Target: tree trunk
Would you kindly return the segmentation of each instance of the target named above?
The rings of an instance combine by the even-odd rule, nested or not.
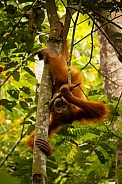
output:
[[[119,100],[121,97],[122,75],[122,64],[118,59],[118,58],[114,49],[109,43],[107,39],[99,32],[100,53],[100,57],[102,72],[104,76],[104,79],[105,91],[108,97],[111,102],[113,97],[118,97]],[[121,184],[122,182],[122,178],[120,173],[119,172],[119,168],[120,164],[122,161],[122,141],[117,141],[118,147],[117,151],[116,152],[116,184]],[[116,122],[112,122],[115,132],[120,129],[119,128],[115,123]],[[106,28],[104,28],[105,33],[108,32],[109,32],[110,35],[112,30],[108,30],[107,26]],[[120,43],[120,48],[122,48],[121,45],[122,43],[118,42],[118,44],[117,42],[118,48]],[[118,23],[117,21],[116,19],[116,23]],[[118,120],[119,122],[119,119]]]
[[[112,47],[104,36],[100,33],[99,34],[100,52],[100,57],[102,72],[105,77],[104,78],[105,91],[110,101],[115,95],[115,97],[119,97],[121,93],[122,75],[122,62],[121,64],[117,57],[113,47]]]

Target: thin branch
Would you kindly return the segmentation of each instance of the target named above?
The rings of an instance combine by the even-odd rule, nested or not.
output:
[[[116,111],[117,113],[117,109],[119,104],[122,97],[122,91],[119,97],[115,108],[113,114],[113,116],[111,120],[111,124],[112,124],[114,119],[115,113]]]
[[[110,81],[118,87],[120,87],[120,85],[115,83],[115,82],[110,79],[105,75],[100,72],[92,63],[90,63],[98,72],[100,74],[108,80]]]
[[[61,0],[61,1],[65,8],[66,9],[65,22],[66,24],[66,18],[69,22],[69,19],[73,21],[74,24],[74,21],[72,17],[72,15],[75,14],[73,13],[77,11],[73,9],[71,7],[73,2],[71,1],[73,0],[68,0],[67,3],[67,7],[65,4],[63,1],[64,0]],[[65,24],[64,28],[66,26]],[[73,11],[70,10],[72,9]],[[70,26],[70,25],[69,24],[69,26]]]
[[[108,127],[107,125],[107,129],[109,133],[109,129],[113,123],[115,114],[116,111],[117,113],[117,109],[119,104],[122,97],[122,91],[119,97],[116,105],[114,110],[113,115],[111,119],[111,123],[110,123]],[[117,135],[113,133],[113,135],[117,137],[118,139],[118,136]],[[120,138],[120,137],[119,136],[119,138]]]
[[[103,19],[107,21],[107,24],[110,23],[119,28],[120,29],[122,29],[122,27],[117,24],[114,22],[112,22],[113,20],[118,18],[122,16],[122,15],[120,15],[110,20],[106,18],[99,13],[94,10],[93,9],[93,13],[95,13],[102,17]],[[75,10],[76,11],[78,11],[78,8],[73,6],[71,7],[69,7]],[[80,9],[80,11],[82,15],[82,11]],[[89,14],[88,12],[87,14]],[[106,23],[105,22],[105,24],[106,24]]]
[[[105,17],[96,11],[94,10],[93,12],[97,14],[98,16],[103,18],[103,19],[107,21],[107,23],[110,23],[122,30],[122,27],[114,22],[112,22],[113,19],[110,20]],[[119,15],[118,18],[122,16],[122,15]]]
[[[74,176],[80,180],[82,184],[86,184],[86,183],[78,174],[72,173],[73,175]]]
[[[79,25],[90,19],[89,17],[84,20],[76,24]],[[71,28],[75,26],[70,26],[70,28]]]
[[[95,25],[105,37],[108,41],[113,47],[115,50],[119,55],[120,57],[121,55],[121,53],[119,51],[111,41],[108,36],[103,32],[105,31],[101,31],[103,30],[99,27],[101,26],[98,26],[98,25],[90,14],[88,14],[90,18],[91,18]]]
[[[19,143],[21,142],[21,141],[24,137],[25,136],[28,130],[25,131],[25,132],[24,132],[24,125],[23,125],[20,137],[15,143],[12,147],[8,152],[6,155],[2,160],[0,164],[0,167],[2,167],[6,160],[8,159],[8,158],[15,149]],[[24,132],[24,133],[23,132]]]
[[[63,41],[65,42],[65,40],[66,40],[70,25],[71,20],[71,18],[73,22],[72,14],[71,10],[73,10],[65,6],[64,2],[61,0],[61,1],[64,6],[66,10],[66,12],[64,24],[63,37]],[[67,1],[67,6],[71,5],[70,4],[70,1]],[[64,44],[65,44],[65,43],[64,43]]]
[[[82,71],[90,62],[91,64],[91,61],[93,53],[93,46],[94,48],[93,39],[93,34],[94,30],[93,32],[94,28],[94,23],[93,21],[92,29],[90,35],[91,33],[91,52],[89,62],[85,65],[86,66],[81,69]],[[88,99],[88,98],[82,89],[83,88],[80,88],[87,99]],[[74,78],[74,80],[75,80],[75,79]],[[77,81],[76,80],[76,82],[77,82]]]
[[[67,37],[68,32],[70,27],[70,25],[71,19],[74,24],[75,24],[74,19],[73,21],[72,15],[77,11],[75,10],[79,9],[79,5],[75,4],[73,4],[73,0],[67,0],[67,7],[65,4],[63,1],[64,0],[61,0],[62,3],[66,10],[65,19],[64,23],[63,36],[63,40],[65,45],[65,41]],[[74,7],[75,7],[75,9],[71,8]]]
[[[92,34],[90,33],[88,34],[84,37],[75,43],[73,44],[76,45],[77,44]],[[108,22],[105,23],[99,26],[100,27],[96,29],[92,32],[95,32],[99,30],[99,28],[101,28],[106,25],[110,23]],[[118,18],[122,16],[122,15],[120,16],[120,15],[116,17],[112,19],[111,20],[111,24],[112,22],[112,21]]]
[[[75,34],[76,27],[79,15],[79,11],[78,10],[77,14],[74,24],[72,36],[71,45],[70,54],[68,62],[68,83],[70,87],[71,83],[71,73],[70,69],[71,65],[72,54],[73,50],[73,46]]]
[[[91,51],[90,58],[88,62],[81,70],[82,70],[88,66],[91,62],[93,53],[93,48],[94,46],[93,41],[93,37],[94,27],[94,23],[93,21],[92,29],[90,35],[91,33]]]

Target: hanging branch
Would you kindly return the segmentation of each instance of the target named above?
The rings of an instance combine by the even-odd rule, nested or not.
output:
[[[81,70],[85,69],[89,64],[91,64],[92,57],[93,53],[93,49],[94,45],[93,40],[94,42],[93,37],[94,25],[94,21],[93,23],[91,31],[91,34],[90,32],[91,36],[91,51],[90,58],[88,62]]]
[[[117,27],[121,30],[122,30],[122,26],[119,25],[114,22],[113,21],[113,20],[118,18],[121,17],[122,17],[122,15],[116,16],[118,17],[113,18],[110,20],[106,17],[105,17],[101,14],[94,10],[92,11],[100,17],[101,18],[105,20],[103,21],[107,21],[107,25],[108,23],[112,24]]]
[[[116,52],[118,58],[121,63],[122,61],[122,48],[121,50],[122,46],[121,47],[122,40],[121,42],[122,38],[119,36],[117,35],[120,35],[116,33],[120,33],[121,35],[122,31],[122,28],[115,25],[116,24],[111,24],[113,23],[110,19],[109,21],[110,17],[110,15],[108,20],[105,20],[107,19],[102,17],[107,16],[107,12],[104,11],[104,13],[102,12],[100,12],[101,17],[99,18],[101,18],[99,22],[101,23],[99,24],[105,24],[106,22],[107,21],[108,21],[106,25],[101,27],[103,28],[101,29],[100,27],[94,20],[92,16],[93,15],[88,14],[94,22],[96,26],[105,37],[108,41],[113,47]],[[118,41],[119,39],[119,43]]]
[[[77,14],[74,24],[72,36],[71,45],[70,54],[68,62],[68,83],[70,87],[71,83],[71,73],[70,69],[71,65],[72,54],[73,50],[73,46],[75,34],[76,27],[79,15],[79,11],[78,10]]]
[[[67,7],[65,4],[62,0],[61,1],[64,6],[66,10],[65,18],[64,23],[63,36],[64,44],[67,37],[68,32],[70,27],[70,25],[71,19],[74,24],[75,24],[74,20],[73,20],[72,16],[77,10],[78,8],[79,10],[79,5],[75,4],[73,4],[73,0],[67,0]],[[76,7],[74,9],[71,7]]]
[[[122,32],[122,27],[118,25],[112,21],[114,19],[112,18],[111,18],[110,14],[108,15],[106,11],[100,11],[100,13],[97,12],[93,10],[93,11],[97,16],[98,17],[99,15],[100,20],[96,20],[99,21],[100,24],[104,24],[106,26],[102,26],[102,30],[100,29],[98,25],[93,19],[92,14],[91,15],[88,13],[87,13],[90,18],[94,21],[96,26],[102,33],[113,47],[115,50],[117,54],[117,56],[120,62],[122,62],[122,50],[120,44],[121,42],[122,44],[122,41],[120,40],[122,40],[120,35]],[[77,8],[73,7],[71,8],[75,9]],[[120,17],[122,16],[122,15],[119,15],[121,16],[117,16]],[[120,33],[120,34],[116,34],[116,33]],[[82,14],[82,11],[81,12]]]
[[[99,31],[99,29],[108,24],[110,22],[107,22],[99,26],[99,28],[93,30],[93,33]],[[76,45],[77,44],[92,34],[90,33],[88,34],[81,39],[75,43],[73,44]],[[112,21],[117,19],[118,18],[122,16],[122,15],[120,16],[118,16],[112,19],[111,18],[111,23],[114,23]],[[82,23],[82,22],[81,21],[81,23]]]
[[[97,27],[99,31],[103,34],[108,41],[113,47],[116,52],[117,52],[118,56],[121,56],[121,52],[119,50],[121,49],[118,49],[108,36],[107,36],[105,32],[104,34],[104,32],[97,23],[96,23],[91,15],[88,15],[91,17],[92,21],[94,21],[95,26]],[[121,61],[120,57],[119,60]]]
[[[113,47],[115,50],[118,58],[121,63],[122,61],[122,50],[120,44],[121,43],[122,43],[121,39],[122,27],[113,22],[113,20],[116,18],[111,18],[110,14],[108,15],[106,11],[101,11],[100,13],[96,11],[93,10],[93,11],[97,16],[101,20],[97,20],[101,25],[102,23],[102,26],[98,26],[98,25],[99,24],[95,23],[97,28],[98,28],[106,38]],[[92,14],[87,13],[92,20]],[[77,8],[74,7],[70,7],[76,10],[77,12]],[[119,15],[117,18],[121,17],[122,15]],[[100,28],[98,27],[102,27],[102,31]],[[82,14],[82,11],[81,12]],[[117,34],[118,33],[120,34]]]

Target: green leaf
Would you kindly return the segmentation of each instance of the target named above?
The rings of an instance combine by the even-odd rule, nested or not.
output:
[[[94,150],[98,157],[98,158],[102,164],[105,164],[105,158],[101,151],[97,150]]]
[[[36,78],[28,74],[25,74],[24,76],[29,83],[34,85],[38,82]]]
[[[17,178],[12,176],[7,173],[2,171],[1,169],[0,171],[0,184],[7,184],[11,183],[12,184],[19,184],[19,182]]]
[[[32,124],[32,122],[30,121],[25,121],[21,124]]]
[[[11,68],[16,66],[18,63],[17,61],[13,61],[11,62],[10,62],[5,66],[4,71],[5,71]]]
[[[13,14],[15,13],[17,9],[14,5],[10,4],[6,7],[5,11],[8,13]]]
[[[57,164],[49,160],[47,160],[47,166],[53,168],[53,169],[57,169],[58,168]]]
[[[59,175],[54,172],[49,168],[47,168],[47,175],[51,177],[52,179],[56,179],[58,176]]]
[[[4,5],[1,1],[0,3],[0,8],[3,8],[4,6]]]
[[[36,19],[38,27],[40,27],[44,20],[45,16],[44,11],[40,9],[40,10],[37,11],[37,15],[38,14]]]
[[[30,89],[28,87],[24,86],[21,88],[19,88],[20,90],[27,94],[30,94]]]
[[[93,184],[94,182],[95,171],[93,171],[89,173],[87,178],[87,182],[85,183],[89,184]]]
[[[18,0],[19,3],[32,2],[34,1],[32,0]],[[30,6],[29,5],[29,7],[30,7]]]
[[[40,42],[45,44],[46,46],[47,41],[47,37],[45,36],[40,35],[39,38],[39,40]]]
[[[3,57],[1,60],[1,62],[9,63],[11,61],[9,57]]]
[[[4,50],[12,49],[16,48],[16,44],[12,42],[8,43],[4,45]]]
[[[57,142],[56,141],[56,146],[59,147],[65,140],[65,139],[64,137],[61,141]]]
[[[24,101],[19,101],[20,106],[25,110],[28,110],[28,104]]]
[[[28,127],[27,134],[28,135],[33,131],[35,130],[35,125],[32,124]]]
[[[114,153],[116,149],[117,148],[114,148],[110,147],[110,143],[109,145],[103,142],[101,142],[100,145],[108,154],[114,154]]]
[[[88,96],[93,96],[99,94],[99,95],[103,94],[104,90],[102,89],[100,90],[95,90],[89,91]]]
[[[113,36],[118,37],[122,37],[122,33],[118,32],[115,32],[113,35]]]
[[[19,81],[20,79],[20,72],[16,71],[11,75],[13,76],[14,80]]]
[[[7,109],[11,111],[12,111],[12,108],[16,106],[16,102],[14,101],[10,101],[6,99],[2,99],[1,101],[0,99],[0,105],[2,105]]]
[[[18,91],[17,91],[13,89],[11,90],[7,90],[7,91],[11,97],[16,98],[14,99],[19,99],[19,95]]]
[[[84,151],[88,150],[87,151],[92,149],[93,145],[91,144],[84,144],[79,146],[80,150],[86,150]]]
[[[34,77],[35,77],[35,75],[32,70],[28,67],[24,67],[24,70]]]
[[[33,102],[33,98],[26,98],[25,101],[27,102],[31,102],[29,103]]]
[[[26,116],[26,120],[28,117],[29,119],[31,115],[35,113],[34,112],[38,111],[37,110],[37,106],[30,108],[27,115]],[[37,121],[34,119],[32,119],[32,121]]]

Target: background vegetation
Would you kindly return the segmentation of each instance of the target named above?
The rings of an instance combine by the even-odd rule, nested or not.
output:
[[[27,0],[18,0],[14,1],[10,0],[2,0],[0,3],[0,44],[1,48],[0,75],[0,149],[0,159],[1,163],[0,178],[0,184],[17,183],[31,184],[32,160],[32,150],[26,146],[26,140],[31,131],[34,130],[34,126],[36,119],[36,112],[38,96],[38,89],[39,83],[35,76],[35,66],[38,62],[38,59],[33,56],[30,57],[30,54],[41,48],[46,47],[46,42],[48,38],[49,31],[49,24],[45,12],[45,1],[40,2],[38,11],[34,14],[29,14],[30,9],[35,6],[35,1]],[[103,101],[108,104],[111,112],[108,120],[104,124],[90,125],[83,125],[75,123],[70,126],[62,128],[59,133],[55,134],[50,141],[53,148],[53,155],[47,160],[47,172],[49,183],[64,183],[68,184],[73,183],[93,184],[98,183],[106,184],[111,181],[115,181],[115,157],[117,146],[117,141],[122,138],[122,130],[121,121],[117,122],[120,128],[118,132],[115,133],[112,125],[115,120],[122,115],[122,101],[115,98],[110,102],[108,101],[103,88],[103,78],[100,67],[99,46],[97,33],[91,34],[93,24],[87,14],[90,10],[84,8],[83,14],[80,14],[76,28],[75,35],[75,44],[73,52],[72,64],[83,72],[84,78],[84,92],[89,100],[99,101]],[[62,1],[57,1],[57,9],[58,13],[61,17],[64,14],[65,8]],[[70,45],[72,37],[73,22],[72,21],[68,36],[69,45]],[[37,18],[36,27],[31,27],[30,25],[35,15]],[[121,175],[122,169],[122,164],[117,172]],[[91,54],[92,44],[93,46],[92,59],[91,59]],[[110,4],[105,7],[110,9]],[[114,8],[111,4],[111,9]],[[75,13],[73,17],[75,19]]]

